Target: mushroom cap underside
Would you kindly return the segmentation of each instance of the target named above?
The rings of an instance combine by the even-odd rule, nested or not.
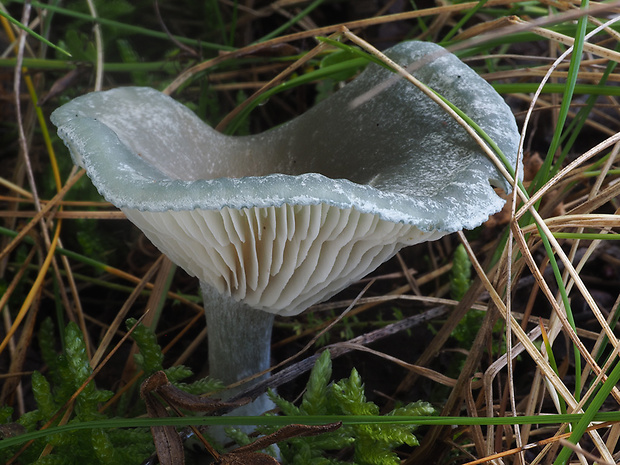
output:
[[[285,316],[298,314],[313,304],[326,300],[375,269],[404,246],[437,239],[447,234],[440,231],[425,232],[412,225],[381,220],[378,216],[352,209],[341,209],[327,204],[309,205],[284,205],[277,207],[207,210],[200,209],[164,212],[153,212],[123,209],[128,218],[142,230],[149,239],[173,261],[221,293],[255,308]]]

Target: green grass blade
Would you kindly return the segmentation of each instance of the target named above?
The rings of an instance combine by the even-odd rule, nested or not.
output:
[[[564,131],[564,127],[569,111],[579,73],[580,68],[587,23],[587,14],[579,19],[567,77],[562,94],[562,99],[558,116],[557,125],[543,164],[533,181],[530,192],[536,192],[550,177],[551,170],[555,155],[560,145],[561,138]],[[589,4],[589,0],[585,0],[581,6],[582,10],[586,10]],[[561,160],[558,160],[557,165],[560,165]]]
[[[292,18],[284,24],[269,33],[256,41],[256,43],[264,42],[279,35],[290,27],[297,23],[305,17],[324,2],[324,0],[316,0],[313,2]]]
[[[462,26],[486,4],[488,0],[480,0],[477,5],[473,8],[467,11],[463,16],[453,27],[446,35],[443,40],[439,44],[445,47],[452,37],[458,33]]]
[[[620,87],[607,85],[603,86],[588,84],[575,84],[573,91],[573,95],[589,95],[612,96],[620,96]],[[539,85],[535,83],[506,83],[492,84],[496,91],[501,94],[518,93],[534,93]],[[565,88],[565,84],[555,83],[547,83],[542,91],[543,94],[547,94],[556,93],[561,94]]]
[[[108,26],[130,33],[161,39],[169,42],[170,38],[165,32],[157,31],[142,27],[100,17],[93,17],[87,14],[56,6],[43,3],[33,0],[30,4],[34,7],[71,17],[88,21],[93,21],[105,26]],[[179,42],[197,47],[201,47],[205,49],[230,51],[235,49],[234,47],[203,41],[191,39],[179,36],[174,36]],[[10,0],[6,3],[18,3],[23,4],[25,0]]]
[[[577,444],[589,426],[595,419],[604,402],[609,398],[611,391],[620,380],[620,362],[618,362],[605,382],[601,387],[588,407],[583,415],[575,425],[572,433],[568,440],[571,444]],[[568,461],[573,451],[570,447],[564,446],[554,461],[554,465],[565,465]]]
[[[10,22],[45,44],[62,53],[69,57],[73,56],[69,52],[58,46],[54,44],[28,27],[6,13],[0,10],[0,15],[6,19]]]
[[[400,424],[433,425],[465,426],[476,425],[547,425],[567,423],[620,421],[620,412],[599,412],[587,417],[586,414],[570,414],[494,417],[490,418],[482,417],[405,416],[376,416],[372,415],[354,416],[291,416],[245,417],[226,416],[220,417],[197,416],[158,418],[139,418],[123,419],[119,418],[69,424],[31,432],[13,437],[5,438],[0,441],[0,450],[50,435],[63,432],[99,428],[105,429],[116,428],[132,428],[170,425],[180,427],[191,425],[260,425],[283,426],[291,424],[304,424],[309,425],[326,424],[341,421],[345,425]],[[620,364],[614,370],[618,369],[618,374],[620,378]]]

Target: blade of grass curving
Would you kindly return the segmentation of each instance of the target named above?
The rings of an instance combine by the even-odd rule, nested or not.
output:
[[[231,36],[228,39],[226,29],[227,27],[222,16],[220,6],[220,2],[217,0],[208,0],[204,2],[205,19],[206,26],[209,28],[211,34],[217,34],[221,39],[223,43],[233,44],[234,37],[232,33],[236,31],[235,27],[231,27]],[[236,12],[236,1],[234,8]]]
[[[523,206],[521,206],[516,214],[516,218],[520,219],[526,215],[528,211],[534,204],[538,204],[543,195],[559,184],[559,182],[588,160],[614,145],[620,141],[620,133],[616,133],[596,145],[567,165],[551,179],[546,182],[536,193],[531,196]],[[577,207],[571,212],[575,214],[585,213],[581,207]],[[611,188],[615,195],[615,187],[617,186],[613,185],[600,192],[597,196]],[[588,206],[588,211],[592,211],[593,207]]]
[[[69,57],[72,57],[71,53],[56,45],[51,42],[28,27],[6,13],[0,8],[0,16],[16,26],[21,29],[25,31],[30,35],[34,37],[38,40]]]
[[[559,375],[558,367],[553,352],[551,344],[549,340],[547,332],[541,320],[539,323],[541,330],[541,335],[549,359],[549,363],[554,372]],[[567,413],[566,404],[565,400],[561,397],[559,397],[561,414]]]
[[[288,21],[256,41],[255,43],[263,42],[278,36],[279,35],[290,27],[294,25],[307,16],[311,12],[323,3],[326,0],[315,0],[309,5],[296,15]]]
[[[325,51],[326,45],[324,42],[320,42],[319,44],[298,58],[295,62],[288,66],[256,91],[221,120],[215,128],[217,131],[224,132],[229,123],[237,119],[237,123],[234,124],[237,129],[241,123],[247,120],[248,113],[244,111],[250,107],[255,108],[258,101],[264,101],[263,94],[283,83],[295,72],[309,62],[312,62],[320,54]],[[246,115],[244,118],[237,118],[242,113]]]
[[[38,98],[32,78],[27,72],[27,68],[22,66],[23,78],[28,90],[32,105],[36,114],[44,141],[48,154],[54,180],[58,194],[57,198],[61,198],[60,194],[64,189],[62,185],[59,168],[49,132],[46,119],[43,114],[42,108],[38,104]],[[84,317],[71,269],[65,256],[61,258],[73,296],[75,304],[75,312],[81,328],[85,332],[85,324]],[[59,276],[60,271],[52,253],[51,264],[56,275],[53,282],[58,286],[58,290],[63,301],[63,308],[70,308],[70,304],[64,287]],[[12,30],[3,19],[2,22],[7,35],[13,43],[16,39]],[[19,66],[18,62],[23,58],[18,53],[18,57],[16,65]],[[49,244],[49,239],[45,230],[44,231],[46,240]],[[40,201],[34,195],[35,205]],[[73,171],[69,178],[80,178],[73,176]],[[62,204],[58,210],[62,212]],[[48,207],[52,206],[54,202],[51,202]],[[60,228],[60,219],[58,223],[58,228]],[[86,349],[89,350],[89,344]]]
[[[102,271],[123,279],[133,283],[139,283],[141,279],[131,274],[76,252],[60,247],[56,247],[56,252],[69,258]],[[190,296],[184,296],[177,293],[169,292],[168,297],[179,301],[200,312],[204,312],[202,306],[197,305],[194,299]],[[4,227],[0,227],[0,235],[5,235],[13,238],[17,237],[20,233]],[[31,245],[35,244],[34,238],[28,236],[22,237],[22,242]],[[145,286],[149,289],[153,289],[153,284],[149,283]]]
[[[620,360],[614,368],[607,379],[602,385],[583,415],[575,425],[572,433],[568,440],[571,444],[577,444],[590,424],[594,421],[603,404],[608,398],[611,391],[620,379]],[[570,447],[565,446],[560,452],[554,462],[554,465],[565,465],[568,461],[573,451]]]
[[[179,75],[164,91],[168,96],[174,93],[189,79],[198,73],[214,66],[225,60],[252,53],[267,46],[271,46],[343,31],[346,28],[351,29],[366,28],[396,21],[402,21],[441,14],[467,10],[476,6],[477,2],[468,2],[429,8],[362,19],[345,22],[294,33],[274,38],[262,43],[254,44],[210,60],[196,64]],[[487,0],[487,6],[499,7],[507,4],[511,4],[513,0]],[[575,14],[569,12],[558,17],[572,19]],[[607,11],[610,7],[597,7],[596,11]],[[483,41],[495,40],[495,36],[491,38],[483,37]],[[559,18],[554,18],[550,23],[560,22]],[[536,36],[532,34],[529,40],[536,40]],[[11,0],[15,2],[24,0]]]
[[[27,225],[22,228],[20,232],[16,233],[10,229],[2,228],[5,231],[10,231],[9,235],[13,235],[13,239],[0,253],[0,259],[7,256],[22,240],[26,239],[29,231],[36,226],[41,219],[56,205],[59,200],[63,198],[66,193],[69,189],[86,171],[82,170],[72,177],[53,198],[52,200],[42,207]]]
[[[608,85],[604,86],[600,86],[595,84],[576,84],[573,90],[573,94],[577,95],[589,95],[620,96],[620,88]],[[534,93],[538,87],[538,83],[493,83],[492,85],[500,94],[515,93]],[[548,94],[562,93],[565,89],[566,84],[556,83],[547,83],[541,93]]]
[[[577,404],[572,395],[565,385],[551,368],[547,361],[540,352],[539,348],[535,346],[518,322],[512,322],[513,332],[521,343],[522,343],[530,356],[544,375],[554,387],[559,395],[563,396],[572,408],[576,408]],[[515,317],[507,313],[505,304],[497,291],[493,285],[488,279],[486,273],[479,262],[464,234],[460,231],[456,233],[465,247],[473,267],[478,275],[482,279],[483,284],[497,308],[505,319]],[[522,232],[513,226],[515,239],[521,243],[525,242]],[[528,249],[524,248],[523,253],[527,260],[533,263],[534,261]],[[538,271],[535,264],[534,269]]]
[[[568,125],[564,134],[561,139],[562,151],[557,163],[560,164],[566,157],[577,139],[587,121],[588,117],[595,105],[599,94],[590,94],[587,99],[585,105],[579,110],[577,114]],[[604,71],[598,84],[595,85],[598,87],[606,87],[605,85],[610,75],[618,65],[615,61],[610,61]],[[603,93],[599,95],[607,95],[609,94]]]
[[[581,9],[585,14],[578,20],[575,35],[572,54],[568,72],[568,76],[563,88],[562,99],[557,121],[557,125],[545,159],[539,171],[536,175],[530,187],[530,192],[535,192],[549,179],[555,155],[559,147],[561,138],[572,100],[581,62],[587,26],[588,22],[587,11],[589,4],[589,0],[584,0],[581,4]]]
[[[342,421],[343,425],[374,425],[378,424],[425,425],[465,426],[478,425],[549,425],[578,422],[584,419],[585,414],[552,414],[546,415],[495,417],[402,416],[355,415],[349,416],[332,415],[308,416],[264,416],[260,417],[252,416],[198,416],[147,418],[132,418],[128,419],[118,418],[79,423],[78,422],[31,432],[17,436],[4,438],[0,443],[0,450],[53,434],[98,428],[106,429],[129,428],[138,428],[169,425],[179,427],[191,425],[255,425],[284,426],[292,424],[317,425],[326,424]],[[620,422],[620,412],[595,412],[588,422]]]
[[[528,352],[560,397],[564,398],[573,411],[582,410],[578,403],[565,385],[551,368],[548,362],[543,357],[538,347],[534,347],[529,338],[525,337],[522,328],[516,323],[513,328],[521,343],[525,345]],[[522,231],[514,222],[511,226],[524,256],[538,283],[556,312],[559,318],[564,320],[563,325],[570,326],[554,297],[539,269],[529,249]],[[590,435],[598,450],[606,457],[609,453],[597,431],[591,431]],[[504,314],[505,308],[494,287],[488,285],[487,290],[500,311]],[[479,275],[483,272],[470,248],[466,245],[470,259],[476,268]],[[576,333],[571,330],[569,336],[576,346],[583,347]],[[539,223],[538,227],[544,229],[545,225],[535,209],[531,208],[535,220]],[[586,357],[590,354],[583,346],[584,353]],[[464,235],[460,231],[458,236],[462,236],[465,244]],[[591,359],[591,366],[595,366],[596,362]],[[560,248],[556,241],[553,246]],[[562,249],[558,249],[558,254],[562,253]],[[505,316],[513,318],[509,315]]]
[[[20,324],[26,315],[31,306],[31,305],[41,289],[44,279],[51,264],[59,239],[61,227],[61,219],[57,223],[55,232],[50,246],[44,261],[40,268],[38,275],[11,326],[4,338],[0,343],[0,353],[2,353],[17,330]]]
[[[620,240],[620,234],[614,234],[592,233],[579,233],[557,232],[552,233],[553,237],[563,239],[569,239],[592,240]]]
[[[457,34],[464,24],[484,6],[487,2],[487,0],[480,0],[474,8],[467,10],[463,16],[453,27],[446,35],[443,39],[439,44],[445,47],[452,37]]]
[[[494,151],[502,162],[503,167],[511,174],[507,175],[503,173],[508,179],[514,179],[514,171],[494,142],[470,119],[461,111],[444,98],[435,93],[431,90],[435,95],[440,100],[455,113],[461,118],[466,121],[470,128],[473,128]],[[541,230],[541,236],[543,236],[543,243],[550,258],[550,262],[559,287],[562,300],[567,312],[572,314],[570,311],[570,303],[565,289],[563,283],[560,271],[551,246],[545,232]],[[527,199],[527,193],[520,182],[518,191],[524,199]],[[579,349],[575,346],[576,356],[580,357]],[[386,59],[387,63],[397,68],[397,65],[391,63]],[[570,323],[575,331],[574,320]],[[466,130],[471,133],[469,128],[465,127]],[[578,365],[579,371],[576,373],[580,373],[580,365]],[[410,79],[414,78],[409,74]],[[420,89],[422,87],[416,83]],[[405,74],[405,78],[409,78]]]
[[[233,7],[230,23],[230,25],[228,26],[221,20],[221,16],[220,15],[221,26],[223,31],[225,31],[227,26],[229,30],[228,46],[234,47],[235,39],[237,32],[238,8],[238,3],[239,2],[235,1]],[[217,9],[219,13],[219,1],[213,3],[218,4]]]
[[[513,180],[516,178],[516,174],[512,165],[492,138],[491,139],[482,128],[478,126],[478,124],[470,118],[461,110],[449,101],[446,98],[435,92],[435,94],[459,116],[464,120],[473,128],[492,149],[504,166],[507,172],[509,173]],[[522,192],[525,194],[526,190],[521,181],[517,179],[517,184]]]
[[[576,37],[573,44],[572,56],[568,76],[568,88],[564,90],[564,96],[560,111],[560,118],[549,150],[542,167],[532,183],[531,192],[537,192],[544,184],[548,184],[551,177],[553,159],[559,145],[566,118],[568,114],[569,106],[573,93],[572,93],[578,74],[581,56],[585,40],[605,26],[600,26],[585,36],[587,16],[583,16],[579,19]],[[550,261],[559,290],[569,324],[575,332],[574,319],[562,278],[558,268],[554,253],[550,245],[549,237],[545,236],[542,241]],[[579,399],[579,386],[581,386],[581,355],[578,347],[574,343],[576,387],[576,399]],[[539,231],[546,228],[541,219],[536,213],[536,208],[541,203],[539,199],[530,212],[536,219],[537,227]],[[571,273],[576,283],[580,285],[579,277]],[[569,262],[564,262],[569,272],[572,266]],[[559,170],[560,164],[559,162],[554,169]],[[570,48],[563,55],[570,53]],[[548,74],[542,82],[546,82]],[[558,254],[562,254],[562,250],[558,250]],[[581,6],[587,8],[587,3]],[[553,243],[557,246],[555,239]]]
[[[57,13],[67,16],[91,22],[93,21],[105,26],[112,27],[126,32],[169,41],[168,35],[164,32],[149,29],[131,24],[121,23],[121,22],[100,17],[93,18],[91,15],[60,7],[36,1],[31,2],[32,7]],[[224,45],[177,36],[174,38],[182,43],[211,50],[234,50],[234,48]],[[6,3],[18,3],[22,4],[26,0],[11,0]]]
[[[415,86],[444,110],[466,131],[485,153],[508,182],[519,185],[518,193],[522,198],[526,195],[526,191],[520,181],[515,179],[515,171],[511,164],[496,143],[467,115],[444,97],[415,78],[412,74],[392,60],[369,43],[345,29],[343,33],[347,38],[381,60],[385,65],[394,70],[398,77],[405,79]],[[390,85],[390,79],[369,92],[356,98],[350,105],[357,105],[363,102],[372,94],[383,89],[382,85]]]
[[[595,360],[599,360],[603,355],[609,342],[609,338],[606,334],[602,334],[601,341],[599,345],[597,353],[595,355]],[[610,316],[610,321],[609,326],[613,328],[617,326],[618,322],[620,319],[620,304],[617,300],[614,311]]]
[[[576,333],[576,327],[570,303],[564,282],[552,247],[548,237],[543,230],[541,225],[537,223],[537,227],[539,232],[553,272],[560,295],[566,316],[573,331]],[[573,344],[573,348],[575,360],[575,391],[574,395],[576,400],[579,401],[580,395],[579,386],[581,386],[581,355],[577,346]]]
[[[544,229],[546,233],[545,241],[553,242],[553,247],[562,261],[575,284],[591,309],[598,322],[609,337],[616,341],[614,345],[617,351],[619,347],[616,338],[606,321],[596,302],[593,298],[577,272],[562,249],[560,245],[555,239],[542,219],[535,210],[532,210],[539,228]],[[585,348],[583,348],[583,355],[593,368],[596,366],[596,362]],[[577,338],[573,340],[576,351],[579,352],[578,346],[581,341]],[[570,316],[567,311],[567,319]],[[578,389],[581,385],[576,384]],[[562,283],[561,279],[558,284]],[[574,327],[574,323],[570,323]]]
[[[93,32],[95,40],[96,55],[95,64],[95,81],[93,91],[101,91],[103,80],[103,42],[101,30],[101,24],[97,23],[96,19],[98,16],[96,8],[93,0],[86,0],[89,11],[94,21]]]
[[[328,37],[322,36],[315,37],[318,41],[326,43],[336,48],[340,49],[358,57],[363,58],[368,62],[371,62],[391,71],[395,72],[396,70],[389,66],[389,64],[377,57],[358,48]]]
[[[25,82],[37,116],[43,136],[46,148],[48,153],[57,191],[61,191],[62,185],[58,164],[55,155],[45,117],[41,108],[37,105],[38,99],[33,81],[30,75],[26,72],[27,70],[24,66],[24,82]],[[10,41],[15,43],[16,39],[11,28],[6,25],[3,20],[4,29]]]
[[[426,33],[429,29],[428,25],[425,23],[423,18],[421,17],[417,17],[416,20],[417,23],[419,28],[422,33]],[[417,5],[416,4],[415,0],[410,0],[409,4],[410,3],[412,10],[416,11],[420,11]]]
[[[55,71],[53,70],[63,71],[75,69],[77,67],[74,63],[64,60],[33,58],[24,57],[22,65],[25,67],[42,71],[49,70]],[[0,67],[5,68],[14,69],[17,63],[17,58],[0,58]]]
[[[325,79],[332,75],[340,73],[344,71],[358,68],[368,62],[365,58],[355,58],[350,60],[334,64],[305,73],[290,79],[264,92],[237,114],[235,118],[228,123],[225,133],[232,134],[240,127],[243,122],[254,109],[272,96],[276,94],[295,87],[319,80]]]

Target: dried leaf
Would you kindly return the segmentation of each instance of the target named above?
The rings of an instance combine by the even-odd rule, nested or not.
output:
[[[212,412],[227,407],[237,407],[250,401],[245,399],[232,403],[222,402],[189,394],[171,384],[163,371],[158,371],[145,380],[141,385],[140,394],[146,405],[147,413],[150,418],[164,418],[168,416],[168,411],[154,394],[156,394],[173,409],[181,408],[192,411],[203,412]],[[162,465],[184,464],[184,458],[183,443],[176,429],[172,426],[152,426],[151,431],[159,460]],[[215,451],[208,446],[212,455]],[[214,454],[215,459],[219,457]]]
[[[245,399],[232,403],[222,402],[189,394],[171,384],[164,372],[160,371],[153,374],[142,383],[140,393],[145,402],[149,418],[162,418],[168,416],[168,412],[155,395],[159,396],[174,409],[178,407],[193,411],[212,412],[227,407],[237,407],[250,401]],[[256,452],[281,441],[295,437],[313,436],[334,431],[341,427],[342,423],[338,422],[325,425],[306,425],[296,424],[286,425],[273,433],[259,438],[252,443],[230,451],[224,455],[220,455],[204,440],[205,445],[218,465],[269,465],[278,464],[277,460],[267,454]],[[151,430],[159,460],[162,465],[184,464],[184,454],[182,441],[174,426],[153,426]]]
[[[160,371],[155,373],[143,382],[141,389],[141,394],[144,398],[144,392],[154,392],[161,396],[163,400],[172,406],[177,407],[196,412],[203,412],[207,413],[226,408],[235,408],[246,404],[251,400],[246,398],[241,399],[235,402],[224,402],[204,397],[197,396],[186,392],[171,384],[163,371]]]
[[[151,431],[156,450],[160,463],[164,465],[184,464],[184,454],[182,442],[174,426],[151,426]],[[167,378],[163,372],[159,372],[148,378],[141,386],[140,393],[146,405],[147,413],[150,418],[164,418],[168,416],[167,410],[152,393],[157,390],[161,382],[168,382]]]

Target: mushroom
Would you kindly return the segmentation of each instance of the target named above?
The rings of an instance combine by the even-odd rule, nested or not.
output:
[[[182,104],[151,88],[127,87],[84,95],[55,110],[51,118],[77,165],[83,166],[102,196],[122,210],[160,250],[201,282],[208,327],[209,373],[228,384],[269,368],[270,340],[273,317],[295,315],[332,296],[378,267],[403,247],[438,238],[458,230],[476,228],[505,203],[492,187],[512,188],[463,128],[414,86],[402,79],[355,108],[349,103],[395,74],[372,63],[359,77],[310,110],[278,128],[254,136],[226,136],[213,130]],[[512,164],[516,165],[519,134],[510,109],[492,87],[459,59],[433,43],[410,41],[393,47],[385,53],[401,66],[434,55],[413,75],[465,112],[495,141]],[[255,402],[248,414],[261,413]]]

